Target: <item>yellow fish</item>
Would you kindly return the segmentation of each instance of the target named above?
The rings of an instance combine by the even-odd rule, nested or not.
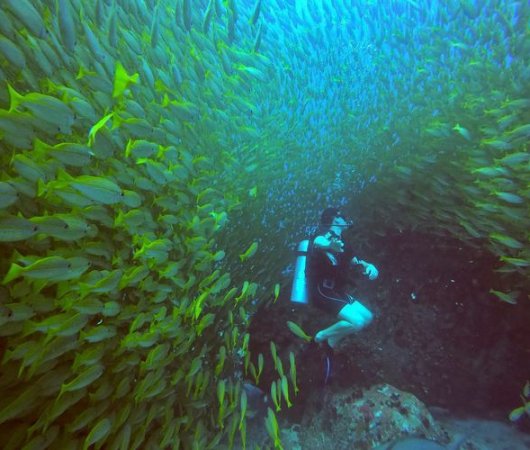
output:
[[[257,242],[253,242],[249,248],[242,254],[239,255],[241,262],[243,262],[252,257],[256,252],[258,248],[258,244]]]

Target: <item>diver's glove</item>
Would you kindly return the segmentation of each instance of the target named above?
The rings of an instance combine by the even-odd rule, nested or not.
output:
[[[364,269],[363,274],[368,276],[369,279],[372,280],[376,279],[378,276],[378,271],[376,267],[372,264],[366,262],[355,257],[354,257],[352,261],[355,264],[363,266]]]

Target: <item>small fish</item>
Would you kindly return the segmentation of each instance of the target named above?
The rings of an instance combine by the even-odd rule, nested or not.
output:
[[[526,411],[526,408],[530,408],[530,407],[527,407],[528,403],[526,403],[525,406],[518,407],[514,409],[510,412],[509,417],[508,417],[511,422],[516,422],[522,417],[523,417]]]
[[[55,130],[67,134],[71,133],[71,127],[74,121],[74,116],[72,111],[65,103],[58,99],[48,95],[37,93],[29,93],[25,95],[19,94],[8,82],[8,89],[10,97],[10,103],[9,112],[17,111],[21,106],[27,109],[33,114],[34,118],[33,124],[37,127],[44,127],[43,130],[48,130],[45,126],[47,125],[55,127]]]
[[[105,9],[105,5],[103,0],[96,0],[96,5],[95,9],[96,13],[95,15],[96,19],[96,24],[97,24],[99,28],[103,28],[105,24],[106,14]]]
[[[256,35],[253,46],[253,51],[254,53],[258,53],[261,45],[263,33],[263,28],[264,28],[262,23],[260,23]]]
[[[234,11],[234,9],[230,9],[228,12],[228,27],[227,40],[230,45],[232,44],[235,38],[235,34],[237,18],[237,14]],[[233,1],[232,4],[233,6]]]
[[[290,374],[291,382],[293,386],[295,394],[295,395],[299,393],[299,389],[297,385],[297,374],[296,369],[295,358],[293,352],[291,351],[289,355],[290,367]]]
[[[525,398],[530,398],[530,381],[526,381],[525,385],[524,385],[522,393]]]
[[[136,259],[147,260],[151,260],[159,264],[165,262],[168,258],[168,254],[172,247],[172,242],[168,239],[157,239],[157,240],[144,243],[140,249],[134,252],[133,258]]]
[[[46,32],[45,26],[41,16],[33,6],[29,0],[5,0],[6,5],[14,14],[36,37],[43,38]]]
[[[4,216],[0,216],[0,242],[14,242],[28,239],[38,233],[39,229],[38,225],[22,217],[16,216],[6,215]]]
[[[128,377],[123,377],[119,383],[118,384],[115,391],[113,398],[117,399],[121,398],[130,392],[131,388],[131,379]]]
[[[90,230],[90,228],[87,222],[77,216],[65,214],[55,214],[57,215],[43,216],[36,216],[31,218],[30,221],[38,226],[38,233],[54,237],[59,240],[72,241],[80,239],[88,234]]]
[[[225,252],[222,250],[220,250],[213,254],[212,255],[212,260],[216,262],[218,262],[224,259],[225,255]]]
[[[279,380],[276,380],[271,383],[270,395],[273,402],[276,407],[276,412],[280,411],[281,409],[281,387],[279,390],[278,385]]]
[[[58,182],[52,182],[52,186],[57,183],[58,188],[65,184],[73,188],[86,197],[94,202],[109,205],[115,204],[122,201],[124,193],[120,187],[109,178],[89,175],[83,175],[76,177],[72,177],[63,171],[64,172],[59,173]]]
[[[104,366],[101,364],[97,364],[88,367],[76,377],[68,383],[64,383],[61,387],[59,398],[66,392],[69,392],[81,389],[89,385],[99,378],[104,372]]]
[[[23,52],[8,38],[0,35],[0,52],[10,64],[20,69],[24,69],[26,66],[26,59]]]
[[[76,35],[76,29],[73,18],[70,4],[70,0],[58,0],[57,5],[57,15],[59,19],[59,27],[62,41],[65,47],[69,53],[73,52],[75,47],[77,38]]]
[[[34,136],[36,132],[33,122],[33,118],[29,112],[10,112],[0,108],[0,140],[2,140],[9,144],[21,149],[31,149]],[[25,133],[19,133],[22,128]]]
[[[91,392],[88,396],[92,404],[93,403],[97,403],[109,399],[113,393],[115,388],[114,385],[105,379],[103,379],[99,386],[95,391]]]
[[[252,14],[249,20],[249,22],[251,25],[255,25],[259,17],[261,6],[262,0],[257,0],[254,6]]]
[[[132,140],[130,139],[127,144],[125,151],[125,157],[132,157],[136,159],[141,158],[148,158],[156,154],[159,149],[159,145],[145,140]]]
[[[87,44],[90,48],[92,56],[99,62],[104,62],[108,56],[101,46],[97,37],[92,30],[87,21],[81,18],[80,22],[84,30]]]
[[[213,15],[214,9],[214,1],[216,0],[209,0],[209,2],[207,6],[207,8],[204,14],[203,23],[202,29],[204,34],[208,34],[208,33]]]
[[[483,167],[472,170],[472,173],[478,173],[479,175],[483,175],[489,177],[509,176],[510,172],[506,168],[502,167]]]
[[[158,43],[160,34],[159,15],[159,4],[157,4],[155,8],[154,12],[152,16],[150,31],[150,36],[151,46],[154,50],[156,48]]]
[[[224,427],[223,423],[225,404],[226,382],[224,379],[222,379],[218,381],[217,386],[217,398],[220,406],[218,416],[218,421],[221,427]]]
[[[114,226],[119,227],[123,227],[129,229],[139,229],[146,222],[147,218],[145,211],[138,209],[132,209],[124,213],[121,209],[119,212],[114,221]]]
[[[257,187],[255,186],[249,190],[248,193],[251,198],[256,198],[257,196]]]
[[[113,98],[118,98],[122,96],[125,92],[127,88],[130,84],[134,84],[138,83],[139,77],[139,73],[134,73],[133,75],[129,75],[126,71],[122,64],[118,61],[116,64],[113,94],[112,93]]]
[[[475,238],[480,238],[482,237],[482,233],[470,224],[464,220],[462,218],[460,221],[459,219],[459,224],[465,229],[468,234]]]
[[[170,351],[170,346],[167,342],[162,344],[159,344],[155,347],[149,351],[143,365],[146,369],[151,370],[155,369],[168,355]]]
[[[524,201],[524,199],[518,195],[508,192],[497,191],[493,193],[500,199],[506,202],[514,204],[522,204]]]
[[[5,182],[0,182],[0,209],[4,209],[8,207],[14,203],[18,200],[18,193],[9,183]],[[1,218],[0,222],[1,223]],[[0,228],[1,229],[1,224]],[[0,232],[1,235],[1,230]]]
[[[496,150],[510,150],[514,147],[513,146],[512,144],[502,139],[491,138],[489,139],[482,139],[481,144],[491,147]]]
[[[85,340],[91,343],[100,342],[109,339],[117,335],[117,329],[113,326],[100,325],[90,329],[86,332],[81,332],[80,339]]]
[[[99,300],[95,298],[89,298],[79,299],[76,295],[75,300],[66,299],[63,307],[66,309],[72,309],[79,312],[84,314],[91,315],[101,314],[103,310],[104,304]],[[63,302],[60,303],[63,304]]]
[[[125,189],[124,191],[123,189],[122,203],[130,208],[137,208],[141,206],[143,202],[143,196],[134,191],[129,190]]]
[[[192,21],[191,0],[183,0],[182,3],[182,18],[184,27],[187,32],[191,31],[192,23]]]
[[[226,348],[222,345],[219,350],[219,353],[217,357],[218,358],[218,362],[215,368],[215,374],[216,376],[220,375],[223,369],[227,354],[226,352]]]
[[[514,249],[518,249],[523,248],[523,244],[517,240],[508,236],[504,235],[500,233],[490,233],[489,236],[492,239],[501,243],[502,244]]]
[[[137,164],[142,165],[149,176],[153,181],[159,185],[163,185],[170,181],[169,175],[166,165],[148,158],[138,158],[136,162]]]
[[[159,338],[159,333],[155,331],[151,332],[139,333],[138,332],[125,336],[121,341],[121,346],[127,349],[140,348],[148,348],[152,346],[158,342]]]
[[[518,127],[508,133],[508,137],[511,139],[513,138],[530,137],[530,124],[526,124]]]
[[[303,331],[301,327],[297,324],[291,321],[288,321],[287,324],[289,329],[297,336],[303,339],[308,342],[311,342],[312,338]]]
[[[51,336],[55,335],[57,336],[68,337],[72,336],[76,334],[87,324],[88,320],[88,316],[80,313],[72,314],[63,319],[59,325],[54,329],[48,330],[48,334]]]
[[[199,113],[197,105],[191,102],[182,100],[180,101],[173,100],[168,103],[172,113],[179,119],[183,121],[192,121],[196,119]]]
[[[117,290],[123,275],[123,270],[118,269],[111,271],[92,271],[83,279],[79,280],[77,287],[83,299],[87,295],[94,293],[109,293]]]
[[[235,64],[234,67],[238,70],[243,73],[248,74],[260,81],[265,82],[267,81],[267,77],[264,72],[254,67],[249,66],[241,64]],[[254,111],[257,109],[253,106],[250,106],[244,99],[240,99],[240,100],[244,106],[243,111]]]
[[[27,180],[35,183],[39,180],[44,180],[44,181],[48,179],[48,175],[42,166],[43,165],[38,163],[22,154],[15,154],[11,160],[11,164],[18,174],[22,177]]]
[[[206,328],[214,323],[216,318],[214,314],[212,313],[208,313],[202,317],[196,328],[197,328],[197,335],[200,336],[204,330]]]
[[[108,41],[111,47],[116,48],[118,44],[118,35],[117,30],[118,32],[117,18],[116,5],[113,1],[112,10],[110,14],[108,29]]]
[[[110,433],[111,429],[112,421],[108,418],[103,418],[92,428],[90,432],[85,439],[83,446],[83,450],[87,450],[91,445],[102,440]]]
[[[453,128],[453,130],[457,132],[466,139],[466,140],[471,141],[472,139],[470,132],[465,128],[461,126],[457,123]]]
[[[106,124],[114,115],[114,113],[113,112],[106,115],[90,128],[88,140],[88,147],[92,147],[95,141],[96,137],[96,135],[100,129],[102,129]]]
[[[26,321],[30,319],[35,315],[35,311],[28,305],[16,303],[8,303],[2,306],[2,313],[11,321]]]
[[[54,68],[46,56],[44,48],[40,46],[38,41],[31,36],[31,34],[27,34],[26,38],[29,46],[31,47],[37,66],[49,77],[53,75],[55,69]]]
[[[280,284],[278,283],[276,283],[274,287],[274,300],[273,302],[275,303],[279,296],[280,290]]]
[[[511,304],[517,304],[517,298],[519,294],[519,292],[514,292],[506,293],[490,289],[490,293],[496,296],[501,300],[504,302]]]
[[[116,116],[116,126],[121,126],[129,133],[131,137],[136,138],[149,138],[153,136],[153,125],[145,119],[132,117],[132,118],[123,119]]]
[[[133,287],[137,285],[149,275],[149,268],[144,265],[138,266],[131,266],[127,269],[126,269],[124,274],[120,282],[119,287],[120,290],[126,287]]]
[[[287,404],[288,408],[292,407],[292,403],[290,400],[289,396],[288,381],[286,377],[282,375],[281,378],[281,390],[284,398]]]
[[[258,242],[253,242],[250,246],[244,253],[239,255],[240,261],[243,262],[252,257],[256,252],[258,248]]]
[[[520,164],[526,162],[530,157],[529,152],[516,152],[507,155],[495,161],[498,163],[512,167],[516,167]]]
[[[241,430],[243,426],[244,421],[246,417],[247,411],[247,405],[248,401],[246,392],[244,389],[241,391],[240,404],[240,414],[241,416],[239,424],[239,429]]]
[[[83,66],[81,65],[76,76],[76,80],[80,80],[86,77],[97,77],[98,75],[96,72],[89,70]]]
[[[81,144],[73,143],[62,143],[51,146],[38,139],[35,139],[34,148],[34,152],[41,157],[45,157],[49,156],[66,165],[77,167],[86,167],[91,161],[93,154],[89,147]]]
[[[12,263],[8,272],[1,283],[5,284],[21,276],[33,280],[46,280],[52,282],[70,280],[78,278],[89,268],[90,263],[87,259],[80,257],[65,258],[57,256],[51,256],[40,259],[25,267]]]
[[[280,431],[276,417],[274,413],[271,408],[268,408],[267,417],[265,423],[267,431],[274,443],[274,448],[283,448],[281,444]]]
[[[272,341],[270,341],[270,349],[274,364],[276,369],[278,369],[279,364],[279,360],[275,343]]]
[[[264,358],[262,353],[259,353],[258,358],[258,373],[257,371],[258,379],[261,374],[263,370],[264,366]]]

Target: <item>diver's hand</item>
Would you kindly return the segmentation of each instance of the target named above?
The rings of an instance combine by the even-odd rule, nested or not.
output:
[[[378,276],[378,271],[376,267],[372,264],[366,262],[357,258],[358,257],[354,257],[351,262],[355,265],[361,265],[363,268],[363,274],[368,276],[369,279],[372,280],[376,279]]]
[[[377,268],[373,265],[368,263],[364,263],[367,265],[364,265],[364,270],[363,274],[367,275],[370,280],[373,280],[377,278],[378,276],[378,272]]]
[[[329,247],[332,251],[340,253],[344,251],[343,246],[344,248],[344,245],[342,241],[338,240],[331,240],[329,244]]]

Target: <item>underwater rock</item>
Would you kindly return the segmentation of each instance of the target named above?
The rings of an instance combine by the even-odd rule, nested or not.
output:
[[[310,424],[301,431],[300,438],[303,448],[321,448],[323,436],[322,430],[326,430],[327,437],[337,450],[346,449],[368,450],[389,442],[408,436],[420,437],[445,445],[449,443],[450,439],[448,435],[435,421],[425,405],[414,395],[386,384],[372,386],[361,398],[355,398],[353,391],[337,393],[330,397],[319,413],[312,418]]]

